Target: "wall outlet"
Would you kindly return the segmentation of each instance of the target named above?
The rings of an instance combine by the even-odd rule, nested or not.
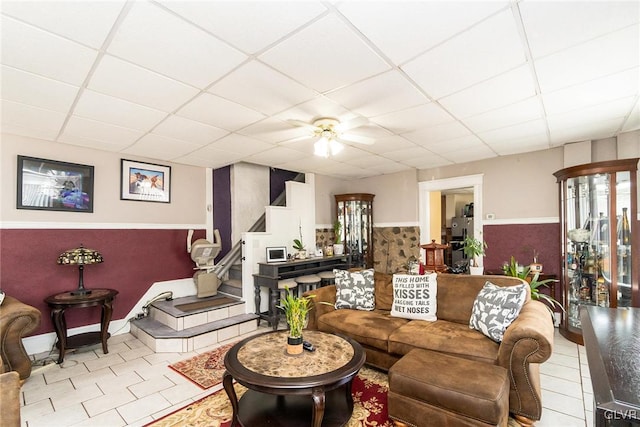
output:
[[[486,215],[486,219],[489,220],[494,220],[495,218],[495,214],[493,213],[487,213]]]

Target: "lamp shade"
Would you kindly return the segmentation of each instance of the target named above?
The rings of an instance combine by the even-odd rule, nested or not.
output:
[[[83,275],[84,265],[100,263],[104,262],[102,255],[97,251],[92,249],[84,248],[82,243],[79,248],[71,249],[60,254],[57,260],[57,264],[62,265],[77,265],[79,269],[79,278],[78,289],[70,293],[73,295],[86,295],[91,293],[91,291],[84,288]]]

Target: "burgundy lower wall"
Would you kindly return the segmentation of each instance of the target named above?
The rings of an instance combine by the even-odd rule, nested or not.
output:
[[[193,276],[193,263],[186,251],[187,230],[140,229],[1,229],[0,234],[0,287],[3,291],[25,303],[42,310],[42,326],[33,335],[54,331],[49,315],[49,310],[43,299],[50,295],[77,288],[79,275],[77,267],[57,265],[56,261],[59,254],[66,250],[77,247],[82,243],[85,247],[97,250],[103,255],[104,263],[86,266],[84,270],[85,288],[110,288],[120,291],[114,302],[113,320],[123,319],[154,282],[187,278]],[[65,314],[68,328],[100,323],[100,307],[69,309]],[[205,230],[195,230],[194,239],[205,237]]]

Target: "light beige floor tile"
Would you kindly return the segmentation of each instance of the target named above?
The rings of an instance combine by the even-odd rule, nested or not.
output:
[[[133,385],[128,388],[138,399],[161,391],[175,386],[175,384],[167,378],[163,376],[158,376],[146,381],[141,382]]]
[[[168,365],[184,359],[183,353],[172,352],[172,353],[153,353],[143,356],[144,359],[152,365],[164,364]]]
[[[150,416],[148,416],[141,419],[131,423],[126,426],[129,427],[143,427],[150,423],[154,421],[154,419]]]
[[[47,385],[46,384],[43,373],[39,373],[41,374],[32,375],[27,378],[23,384],[21,390],[23,392],[27,390],[37,389]]]
[[[593,394],[593,388],[592,383],[590,378],[582,376],[582,387],[584,392],[587,393]]]
[[[121,357],[126,360],[129,361],[149,355],[155,352],[146,346],[141,346],[143,347],[138,347],[124,351],[120,352]]]
[[[84,387],[91,384],[95,384],[100,381],[102,381],[116,376],[110,368],[106,367],[105,368],[95,371],[75,376],[70,378],[73,384],[76,389]]]
[[[141,377],[134,373],[130,373],[119,377],[117,376],[107,379],[98,381],[97,383],[98,387],[102,390],[104,394],[114,394],[126,389],[131,385],[139,383],[143,381]]]
[[[542,389],[542,399],[545,408],[571,416],[576,418],[583,419],[585,410],[582,398],[576,398],[555,392]]]
[[[196,385],[190,382],[177,385],[170,388],[167,388],[159,393],[172,404],[176,404],[187,399],[190,399],[195,396],[200,394],[202,391],[202,389]]]
[[[126,422],[125,422],[117,411],[118,410],[113,409],[113,410],[108,411],[74,425],[71,427],[122,427],[126,426]]]
[[[554,352],[551,356],[545,363],[551,363],[568,367],[578,369],[580,368],[580,361],[577,355],[575,356],[570,356],[562,354],[556,353]]]
[[[128,424],[149,416],[154,413],[171,406],[171,404],[159,394],[153,394],[118,407],[117,410],[123,418]]]
[[[73,390],[73,386],[70,380],[66,379],[43,387],[26,390],[23,393],[26,405],[31,404],[43,399],[48,399],[55,395],[63,394],[69,392]]]
[[[68,361],[83,362],[90,360],[94,360],[98,358],[98,356],[95,351],[91,350],[87,350],[85,351],[81,351],[65,354],[64,363]]]
[[[566,380],[561,378],[541,374],[541,387],[543,390],[547,390],[566,395],[572,397],[580,399],[582,398],[583,391],[581,383]],[[543,400],[543,406],[545,403]]]
[[[544,363],[540,365],[540,372],[544,374],[561,378],[579,383],[581,382],[580,370],[575,368],[571,368],[564,366],[551,363]]]
[[[127,342],[125,341],[137,340],[137,338],[130,333],[128,331],[128,333],[113,335],[109,338],[108,342],[109,344],[114,343]]]
[[[114,354],[124,352],[130,350],[130,348],[125,342],[113,343],[110,340],[108,343],[108,349],[109,353],[107,354]]]
[[[536,422],[535,427],[585,427],[585,421],[580,418],[574,417],[552,410],[547,409],[543,409],[542,416],[540,421]]]
[[[125,404],[136,400],[134,395],[126,389],[122,389],[114,393],[106,394],[102,396],[91,399],[83,403],[84,407],[91,418],[92,417],[109,410],[117,408]]]
[[[121,376],[125,374],[133,373],[138,369],[142,369],[150,366],[146,360],[142,358],[138,358],[124,363],[113,366],[111,368],[117,376]]]
[[[51,384],[58,381],[63,380],[79,375],[83,374],[88,372],[87,367],[82,363],[74,362],[74,364],[71,364],[61,367],[52,368],[43,373],[47,384]]]
[[[585,413],[586,427],[593,427],[595,426],[594,413],[591,411],[585,411]]]
[[[54,396],[50,398],[56,411],[69,406],[75,405],[99,396],[102,396],[103,394],[96,384],[91,384],[84,387],[70,391],[66,393]]]
[[[191,399],[187,399],[174,404],[171,406],[155,413],[150,416],[155,420],[156,420],[174,412],[192,403],[193,402]]]
[[[137,339],[132,339],[134,340],[130,340],[126,341],[127,346],[132,349],[144,347],[147,347],[143,342]]]
[[[182,384],[186,382],[190,382],[190,380],[185,377],[177,372],[169,368],[164,373],[164,375],[176,384]]]
[[[69,426],[76,424],[89,418],[86,412],[81,404],[78,404],[69,406],[53,413],[29,420],[28,423],[29,427],[62,427]]]
[[[89,371],[96,371],[108,367],[114,367],[125,362],[125,360],[118,354],[108,354],[106,356],[84,362],[85,365]]]
[[[42,399],[32,404],[26,405],[22,407],[20,412],[21,414],[22,421],[28,421],[54,412],[54,409],[51,403],[51,399]]]

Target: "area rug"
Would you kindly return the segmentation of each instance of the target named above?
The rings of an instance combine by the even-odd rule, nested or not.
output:
[[[353,382],[352,391],[354,402],[353,415],[345,427],[393,427],[393,423],[389,420],[387,412],[387,399],[388,383],[386,374],[363,366]],[[212,394],[184,407],[149,424],[144,427],[176,427],[180,426],[199,427],[229,427],[232,414],[232,408],[225,390],[220,390]],[[236,382],[234,386],[239,399],[244,394],[246,388]]]
[[[235,343],[231,343],[213,350],[185,360],[169,365],[169,367],[184,376],[197,385],[204,389],[210,388],[220,383],[225,370],[224,363],[224,357],[227,352]]]

